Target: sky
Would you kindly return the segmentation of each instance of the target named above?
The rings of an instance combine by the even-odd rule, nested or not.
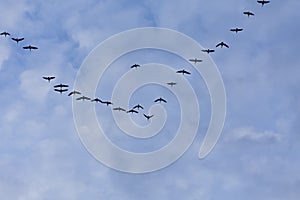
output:
[[[299,14],[300,2],[296,0],[274,1],[262,7],[254,0],[205,1],[201,0],[157,1],[151,0],[129,1],[97,0],[49,1],[0,0],[0,32],[7,31],[12,35],[0,38],[0,113],[0,197],[7,199],[25,200],[46,199],[147,199],[185,199],[198,200],[202,199],[217,200],[221,199],[294,200],[299,199],[300,176],[298,171],[300,167],[299,153],[300,149],[299,123],[300,115],[300,60],[298,49],[300,29]],[[223,79],[227,98],[227,109],[225,125],[219,140],[211,153],[203,159],[198,159],[198,153],[210,121],[211,104],[209,94],[202,78],[187,62],[170,53],[159,50],[144,49],[132,52],[122,56],[112,64],[104,74],[97,87],[96,95],[107,100],[111,99],[113,89],[120,77],[129,71],[131,63],[160,63],[178,70],[184,66],[192,72],[192,76],[186,78],[192,86],[196,94],[200,109],[200,121],[196,137],[190,147],[176,162],[165,168],[151,173],[139,174],[125,173],[109,168],[97,160],[87,151],[78,134],[74,120],[71,97],[53,91],[53,85],[62,83],[67,84],[72,88],[82,64],[86,58],[97,45],[113,35],[131,28],[156,27],[172,29],[190,37],[206,48],[214,49],[216,44],[223,41],[229,44],[229,49],[218,49],[210,56],[218,68]],[[160,134],[148,140],[140,140],[124,136],[114,121],[111,109],[107,106],[95,105],[96,115],[111,141],[121,147],[130,151],[141,152],[153,151],[162,147],[173,138],[180,122],[180,102],[167,86],[148,84],[133,92],[129,101],[130,107],[140,102],[145,108],[145,112],[152,111],[153,99],[161,95],[169,100],[166,105],[162,104],[166,113],[166,120]],[[137,124],[143,126],[148,123],[142,116],[136,115],[131,118]],[[21,48],[29,44],[37,46],[38,50],[28,51]],[[41,76],[56,76],[52,83],[43,80]],[[238,27],[245,29],[236,35],[228,30]],[[18,44],[11,40],[12,36],[26,38]],[[249,18],[242,13],[248,10],[254,12],[255,16]]]

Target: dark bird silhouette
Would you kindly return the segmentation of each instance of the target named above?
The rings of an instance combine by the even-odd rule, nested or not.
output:
[[[102,100],[98,99],[100,98],[96,98],[90,101],[95,102],[102,103]]]
[[[60,85],[55,85],[54,88],[56,88],[61,87],[59,88],[66,87],[70,87],[68,85],[62,84],[58,84]]]
[[[137,68],[141,66],[139,64],[135,64],[130,67],[132,68]]]
[[[225,44],[227,43],[221,42],[217,44],[216,47],[219,47],[219,45],[222,49],[225,45],[225,47],[229,48],[229,45]]]
[[[162,102],[166,103],[168,102],[164,99],[160,97],[160,98],[157,99],[153,102]]]
[[[214,51],[216,50],[206,49],[204,50],[202,50],[200,51],[205,52],[209,54],[210,53],[216,52]]]
[[[173,82],[169,82],[165,84],[172,86],[171,87],[177,84],[178,83]]]
[[[194,62],[196,64],[198,62],[202,62],[202,60],[200,59],[194,58],[196,59],[189,59],[189,61]]]
[[[106,106],[113,105],[113,103],[109,101],[101,101],[101,103],[108,105]]]
[[[29,49],[31,52],[31,50],[35,50],[39,48],[34,46],[28,45],[28,46],[24,46],[23,49]]]
[[[260,0],[256,1],[261,4],[262,4],[262,8],[264,5],[265,4],[271,3],[269,2],[271,1]]]
[[[125,109],[120,107],[115,107],[117,108],[113,108],[113,110],[122,111],[126,112],[126,110]]]
[[[46,80],[50,83],[51,80],[56,78],[51,76],[52,77],[47,76],[49,77],[41,77]]]
[[[234,29],[230,29],[230,31],[238,33],[239,32],[244,30],[241,28],[236,28]]]
[[[249,11],[246,11],[242,13],[248,16],[248,17],[252,16],[256,15],[255,14]]]
[[[19,42],[23,40],[25,39],[23,38],[11,38],[12,40],[17,42],[18,45],[18,41]]]
[[[178,73],[182,73],[183,75],[186,74],[190,75],[191,73],[183,69],[184,70],[179,70],[175,72]]]
[[[128,110],[127,113],[137,113],[139,112],[133,109],[130,110]]]
[[[6,38],[6,36],[10,36],[10,33],[6,32],[2,32],[1,34],[0,32],[0,35],[4,35]]]
[[[146,120],[150,120],[150,118],[151,118],[155,115],[150,115],[142,114],[148,119]]]
[[[68,91],[68,89],[55,89],[53,90],[62,94],[64,92]]]
[[[87,100],[91,100],[91,98],[85,96],[81,96],[81,97],[75,99],[78,100],[83,100],[81,101]]]
[[[133,109],[136,109],[137,107],[138,111],[140,109],[145,109],[139,104],[133,107]]]
[[[74,95],[78,94],[78,95],[82,94],[78,91],[74,90],[67,95],[69,96]]]

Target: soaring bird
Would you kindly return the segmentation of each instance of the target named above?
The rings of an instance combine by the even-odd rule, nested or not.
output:
[[[179,70],[175,72],[178,73],[182,73],[183,75],[186,74],[190,75],[191,73],[183,69],[184,70]]]
[[[256,15],[255,14],[249,11],[246,11],[242,13],[248,16],[248,17],[252,16]]]
[[[171,87],[177,84],[178,83],[173,82],[169,82],[165,84],[172,86]]]
[[[230,29],[230,31],[238,33],[239,32],[244,30],[241,28],[236,28],[234,29]]]
[[[62,84],[58,84],[60,85],[55,85],[54,88],[56,88],[60,87],[61,88],[66,87],[70,87],[68,85]]]
[[[31,51],[32,49],[35,50],[39,48],[34,46],[29,45],[28,46],[24,46],[23,49],[29,49]]]
[[[160,97],[160,98],[157,99],[153,102],[162,102],[166,103],[168,102],[164,99]]]
[[[217,44],[216,47],[218,47],[220,46],[222,49],[224,45],[226,47],[229,48],[229,45],[225,44],[227,43],[221,42]]]
[[[115,107],[117,108],[113,108],[113,110],[122,111],[126,112],[126,110],[125,109],[120,107]]]
[[[130,110],[128,110],[127,113],[137,113],[139,112],[133,109]]]
[[[108,105],[106,106],[113,105],[113,103],[109,101],[101,101],[101,103]]]
[[[68,91],[68,89],[55,89],[53,90],[62,94],[64,92]]]
[[[103,101],[98,98],[96,98],[90,101],[95,102],[102,103]]]
[[[3,32],[1,33],[0,34],[0,35],[4,35],[6,37],[8,35],[9,35],[11,34],[7,32]]]
[[[69,96],[74,95],[78,94],[78,95],[82,94],[78,91],[74,90],[67,95]]]
[[[145,109],[139,104],[133,107],[133,109],[136,109],[137,107],[138,111],[140,109]]]
[[[23,38],[10,38],[13,40],[17,42],[18,45],[18,41],[19,42],[21,41],[25,39]]]
[[[196,64],[198,62],[202,62],[202,60],[200,59],[194,58],[196,59],[189,59],[189,61],[194,62]]]
[[[216,50],[206,49],[204,50],[202,50],[200,51],[205,52],[209,54],[210,53],[216,52],[214,51]]]
[[[135,64],[130,67],[132,68],[137,68],[141,66],[139,64]]]
[[[262,4],[262,8],[264,5],[265,4],[271,3],[269,2],[271,1],[260,0],[256,1],[261,4]]]
[[[148,119],[146,120],[150,120],[150,118],[151,118],[155,115],[150,115],[142,114]]]
[[[49,77],[41,77],[46,80],[50,83],[51,80],[56,78],[51,76],[52,77],[47,76]]]
[[[81,96],[81,97],[75,99],[78,100],[84,100],[82,101],[87,100],[91,100],[91,98],[85,96]]]

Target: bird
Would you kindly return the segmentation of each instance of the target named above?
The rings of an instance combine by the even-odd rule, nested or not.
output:
[[[82,101],[87,100],[91,100],[91,98],[85,96],[81,96],[81,97],[75,99],[78,100],[84,100]]]
[[[238,33],[239,32],[244,30],[241,28],[236,28],[234,29],[230,29],[230,31]]]
[[[139,64],[135,64],[130,67],[132,68],[137,68],[141,66]]]
[[[210,53],[216,52],[214,51],[216,50],[208,49],[204,49],[206,50],[202,50],[200,51],[205,52],[209,54]]]
[[[168,102],[164,99],[160,97],[161,98],[159,98],[153,101],[156,102],[162,102],[166,103]]]
[[[189,61],[194,62],[196,64],[198,62],[202,62],[202,60],[200,59],[194,58],[196,59],[189,59]]]
[[[126,110],[125,109],[120,107],[115,107],[117,108],[113,108],[113,110],[122,111],[126,112]]]
[[[101,101],[100,103],[106,104],[107,106],[112,105],[113,105],[113,103],[109,101]]]
[[[183,75],[186,74],[190,75],[191,73],[183,69],[184,70],[179,70],[175,72],[178,73],[182,73]]]
[[[130,110],[128,110],[127,113],[137,113],[139,112],[133,109]]]
[[[24,46],[23,49],[29,49],[31,51],[33,48],[35,50],[39,48],[34,46],[28,45],[28,46]]]
[[[136,109],[137,107],[138,111],[140,109],[145,109],[139,104],[133,107],[133,109]]]
[[[25,39],[23,38],[10,38],[13,40],[17,42],[18,45],[18,41],[19,42],[21,41]]]
[[[55,85],[54,88],[56,88],[61,87],[59,88],[66,87],[70,87],[68,85],[62,84],[57,84],[59,85]]]
[[[178,83],[173,82],[169,82],[165,84],[172,86],[171,87],[177,84]]]
[[[5,31],[5,32],[0,33],[0,35],[4,35],[5,37],[9,35],[10,37],[10,33],[9,33]]]
[[[68,91],[68,89],[54,89],[54,91],[59,92],[62,94],[64,92]]]
[[[242,13],[248,16],[248,17],[252,16],[256,15],[255,14],[249,11],[246,11]]]
[[[148,119],[146,120],[150,120],[150,118],[151,118],[155,115],[150,115],[142,114]]]
[[[256,1],[261,4],[262,4],[262,8],[264,5],[265,4],[271,3],[269,2],[271,1],[260,0]]]
[[[218,47],[220,46],[222,49],[224,45],[226,47],[229,48],[229,45],[225,44],[227,43],[221,42],[217,44],[216,47]]]
[[[102,100],[98,99],[100,98],[96,98],[90,101],[94,102],[98,102],[102,103]]]
[[[56,78],[52,76],[48,77],[50,76],[46,77],[41,77],[46,80],[50,83],[51,80]]]
[[[78,91],[74,90],[67,95],[69,96],[74,95],[78,94],[78,95],[82,94]]]

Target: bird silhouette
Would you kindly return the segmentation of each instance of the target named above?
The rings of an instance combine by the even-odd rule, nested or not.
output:
[[[46,80],[50,83],[51,80],[56,78],[52,76],[47,76],[49,77],[41,77]]]
[[[178,73],[182,73],[183,75],[186,74],[190,75],[191,73],[183,69],[184,70],[179,70],[175,72]]]
[[[136,109],[137,107],[138,111],[140,109],[145,109],[139,104],[133,107],[133,109]]]
[[[59,88],[66,87],[70,87],[68,85],[62,84],[58,84],[60,85],[55,85],[54,88],[56,88],[61,87]]]
[[[78,91],[74,90],[67,95],[69,96],[74,95],[78,94],[78,95],[82,94]]]
[[[168,102],[164,99],[160,97],[160,98],[157,99],[153,102],[162,102],[166,103]]]
[[[132,68],[137,68],[141,66],[139,64],[135,64],[130,67]]]
[[[6,36],[10,36],[10,33],[6,32],[2,32],[1,34],[0,32],[0,35],[4,35],[6,38]]]
[[[256,15],[255,14],[249,11],[246,11],[242,13],[248,16],[248,17],[252,16]]]
[[[196,64],[198,62],[202,62],[202,60],[200,59],[194,58],[196,59],[189,59],[189,61],[194,62]]]
[[[100,103],[105,104],[108,106],[111,105],[113,105],[113,103],[109,101],[101,101],[100,99]]]
[[[23,38],[11,38],[12,40],[17,42],[17,44],[21,41],[25,39]]]
[[[62,94],[64,92],[68,91],[68,89],[55,89],[53,90]]]
[[[126,112],[128,113],[137,113],[139,112],[133,109],[131,109]]]
[[[113,108],[113,110],[122,111],[126,112],[126,110],[125,109],[120,107],[115,107],[117,108]]]
[[[81,96],[81,97],[76,98],[76,100],[83,100],[81,101],[87,100],[91,100],[91,98],[85,96]]]
[[[96,98],[90,101],[95,102],[102,103],[103,101],[98,98]]]
[[[234,29],[230,29],[230,31],[238,33],[239,32],[244,30],[241,28],[236,28]]]
[[[216,52],[214,51],[216,50],[208,49],[204,49],[206,50],[202,50],[200,51],[205,52],[209,54],[210,53]]]
[[[264,4],[266,4],[271,3],[269,2],[271,1],[260,0],[256,1],[261,4],[263,8]]]
[[[222,49],[224,45],[226,47],[229,48],[229,45],[225,44],[227,43],[221,42],[217,44],[216,47],[218,47],[220,46]]]
[[[28,46],[24,46],[23,49],[29,49],[31,52],[31,50],[35,50],[39,48],[34,46],[28,45]]]
[[[169,82],[165,84],[172,86],[170,87],[172,87],[178,83],[173,82]]]
[[[148,119],[146,120],[150,120],[154,115],[150,115],[142,114]]]

